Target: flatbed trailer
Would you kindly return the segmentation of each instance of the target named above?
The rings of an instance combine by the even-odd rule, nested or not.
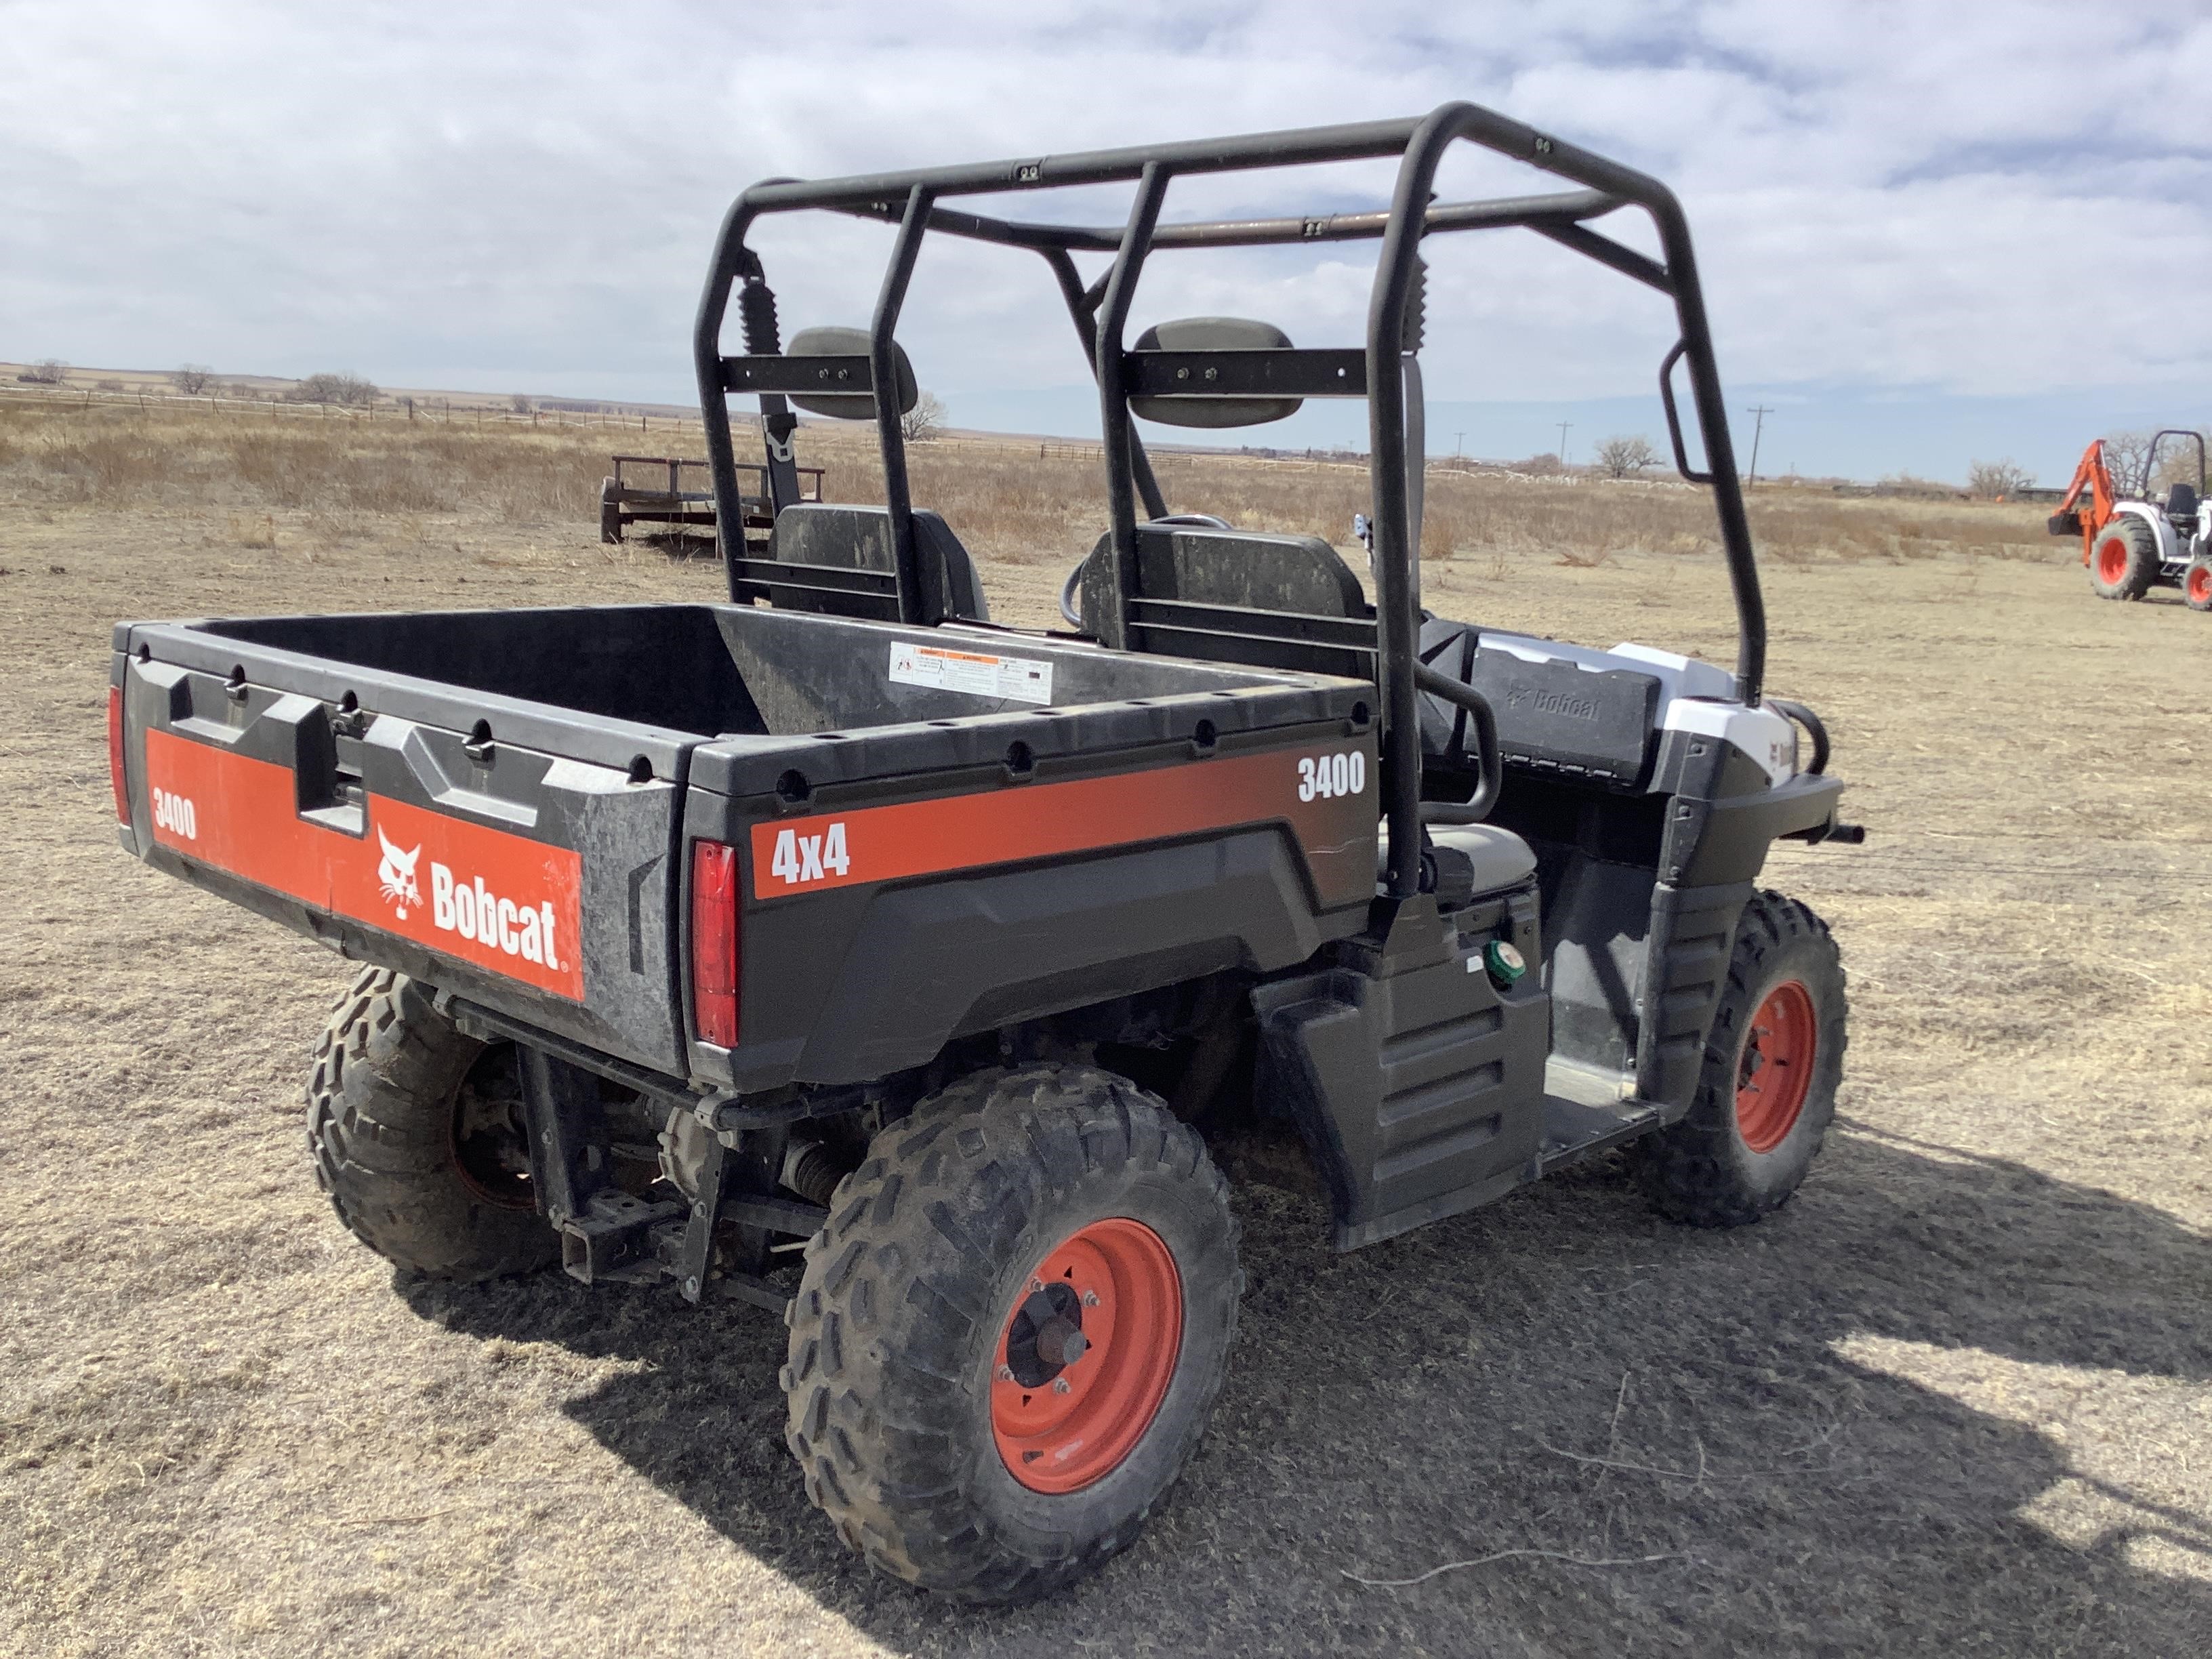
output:
[[[621,544],[626,527],[641,523],[665,526],[676,535],[703,531],[706,539],[715,539],[719,517],[716,498],[711,488],[686,488],[687,483],[708,484],[706,460],[658,456],[617,455],[611,458],[614,472],[603,480],[599,502],[601,541],[606,544]],[[741,523],[754,550],[765,552],[768,533],[774,526],[774,506],[767,487],[765,466],[740,468],[754,478],[754,489],[740,493]],[[794,467],[801,501],[821,501],[824,469],[818,467]],[[639,471],[664,473],[647,483],[637,477]]]
[[[1206,1136],[1253,1117],[1296,1130],[1328,1192],[1334,1243],[1348,1250],[1452,1215],[1614,1146],[1665,1213],[1700,1226],[1756,1220],[1797,1188],[1832,1116],[1845,1035],[1844,974],[1828,931],[1804,905],[1756,884],[1774,839],[1847,840],[1825,727],[1807,707],[1765,695],[1765,616],[1687,226],[1658,182],[1490,112],[1456,103],[1411,120],[820,181],[769,181],[740,196],[720,233],[694,337],[727,596],[712,604],[131,623],[116,628],[109,726],[118,837],[131,854],[367,963],[313,1058],[307,1121],[317,1176],[355,1234],[408,1270],[472,1279],[561,1264],[575,1279],[762,1304],[788,1323],[787,1438],[816,1503],[882,1571],[975,1601],[1046,1595],[1132,1541],[1188,1458],[1232,1364],[1241,1274],[1234,1211]],[[1711,489],[1739,619],[1734,669],[1638,645],[1596,649],[1437,617],[1419,600],[1424,237],[1510,227],[1534,231],[1662,293],[1680,326],[1661,378],[1679,470]],[[937,234],[1042,257],[1098,383],[1109,522],[1066,585],[1067,631],[997,626],[954,526],[911,500],[899,422],[915,381],[895,334],[919,247]],[[1371,586],[1322,537],[1238,530],[1164,495],[1135,424],[1253,424],[1324,395],[1364,398],[1370,418]],[[1381,245],[1364,346],[1301,350],[1269,324],[1210,317],[1125,336],[1146,261],[1186,250],[1367,240]],[[896,228],[870,326],[782,333],[750,230],[764,214],[827,212]],[[1162,216],[1179,178],[1395,157],[1387,209],[1203,223]],[[798,410],[875,424],[886,491],[879,507],[805,500],[793,451]],[[1438,161],[1469,141],[1564,177],[1571,191],[1474,204],[1432,199]],[[1130,191],[1126,222],[1092,228],[981,214],[970,199],[1109,183]],[[758,398],[766,537],[750,536],[727,399]],[[1678,366],[1696,402],[1705,465],[1693,468],[1673,407]],[[1591,227],[1622,210],[1647,217],[1656,259]]]

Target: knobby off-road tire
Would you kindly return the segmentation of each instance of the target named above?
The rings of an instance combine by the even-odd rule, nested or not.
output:
[[[2161,567],[2155,532],[2145,520],[2130,514],[2115,517],[2098,535],[2091,548],[2089,568],[2093,587],[2100,598],[2120,600],[2138,600],[2154,585]]]
[[[2190,563],[2185,574],[2182,585],[2185,601],[2188,607],[2197,611],[2212,611],[2212,557],[2200,555]]]
[[[828,1222],[808,1246],[802,1285],[788,1312],[787,1442],[804,1470],[807,1491],[847,1541],[881,1572],[971,1602],[1014,1602],[1051,1592],[1130,1545],[1194,1452],[1223,1382],[1243,1282],[1226,1186],[1195,1133],[1130,1081],[1093,1067],[1033,1066],[973,1073],[878,1134],[867,1158],[836,1190]],[[1060,1366],[1073,1322],[1091,1346]]]
[[[1656,1208],[1677,1221],[1709,1227],[1743,1225],[1785,1203],[1804,1178],[1832,1119],[1846,1042],[1847,988],[1838,951],[1826,924],[1806,905],[1778,893],[1760,890],[1747,904],[1737,926],[1727,979],[1712,1019],[1692,1107],[1682,1121],[1637,1143],[1640,1179]]]
[[[559,1257],[559,1237],[537,1215],[527,1183],[514,1049],[469,1038],[436,1011],[424,988],[390,969],[367,969],[335,1006],[307,1083],[307,1135],[318,1180],[348,1230],[394,1265],[439,1278],[470,1282],[532,1271]]]

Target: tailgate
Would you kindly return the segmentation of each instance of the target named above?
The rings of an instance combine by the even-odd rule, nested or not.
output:
[[[399,969],[540,1028],[664,1072],[684,1070],[667,884],[689,745],[668,733],[602,720],[586,735],[562,720],[532,719],[532,706],[198,635],[182,626],[119,629],[113,682],[121,690],[130,848],[147,861],[334,945],[346,956]]]

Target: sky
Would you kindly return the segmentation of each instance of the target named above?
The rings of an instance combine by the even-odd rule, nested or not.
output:
[[[1691,222],[1741,458],[1760,404],[1759,471],[1961,478],[1972,460],[2010,458],[2054,484],[2100,432],[2212,419],[2212,4],[2119,3],[1665,3],[1113,0],[1113,3],[605,3],[277,5],[0,1],[0,357],[133,369],[203,362],[226,374],[359,373],[385,385],[689,403],[690,321],[720,215],[746,184],[1413,114],[1455,98],[1484,104],[1657,176],[1678,192]],[[1662,298],[1522,232],[1431,239],[1429,449],[1510,459],[1626,434],[1664,441],[1653,378],[1675,330]],[[1035,256],[933,240],[922,255],[899,337],[957,426],[1082,435],[1097,431],[1097,400],[1056,294]],[[1373,244],[1159,257],[1138,294],[1134,325],[1197,313],[1261,317],[1306,346],[1360,344]],[[793,216],[757,237],[786,325],[866,322],[889,244],[884,228]],[[1340,210],[1387,200],[1388,164],[1178,183],[1165,216]],[[1359,406],[1332,401],[1243,438],[1284,447],[1364,441]],[[1438,188],[1452,198],[1547,188],[1543,174],[1470,151],[1449,161]],[[1037,214],[1118,224],[1127,187],[1025,200]],[[1621,213],[1603,228],[1645,249],[1650,235]]]

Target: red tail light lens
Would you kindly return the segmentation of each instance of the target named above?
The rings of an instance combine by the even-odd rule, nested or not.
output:
[[[716,842],[702,840],[694,842],[691,866],[691,970],[696,1035],[701,1041],[726,1048],[737,1046],[738,1030],[738,864],[735,848]]]
[[[131,822],[124,755],[123,700],[120,688],[111,686],[108,692],[107,710],[107,733],[112,787],[115,812],[118,822],[127,825]]]

